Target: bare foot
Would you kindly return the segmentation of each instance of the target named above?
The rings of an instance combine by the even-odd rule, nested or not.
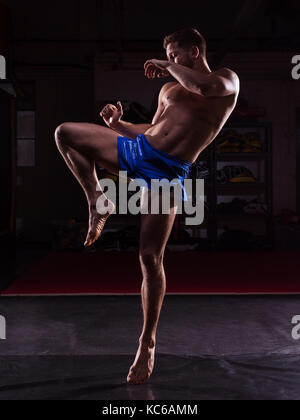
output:
[[[96,205],[90,206],[89,211],[89,227],[85,243],[84,244],[85,247],[89,247],[98,239],[102,232],[105,224],[109,216],[114,212],[115,206],[109,199],[104,199],[103,210],[99,213],[96,207]],[[103,208],[100,206],[100,211]],[[106,210],[104,213],[104,209]]]
[[[136,356],[135,360],[133,364],[130,368],[129,373],[127,377],[127,382],[132,384],[136,384],[136,385],[145,383],[150,377],[153,371],[154,364],[154,360],[155,346],[149,348],[149,345],[140,343]]]

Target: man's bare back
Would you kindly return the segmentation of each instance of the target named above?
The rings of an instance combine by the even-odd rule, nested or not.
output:
[[[181,159],[189,162],[194,163],[199,155],[216,137],[228,119],[236,104],[238,95],[238,91],[233,95],[221,97],[207,97],[192,93],[186,89],[178,82],[169,82],[164,85],[161,90],[159,107],[161,107],[162,112],[154,121],[153,127],[150,127],[144,134],[149,141],[154,147]]]

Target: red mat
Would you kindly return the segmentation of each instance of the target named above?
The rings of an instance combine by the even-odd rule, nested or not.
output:
[[[300,293],[300,251],[262,251],[260,252],[170,252],[165,254],[165,269],[167,277],[167,294],[231,294]],[[93,253],[72,252],[68,253],[51,253],[32,267],[1,294],[3,295],[44,295],[87,294],[139,294],[142,279],[137,252],[110,252],[98,251]]]

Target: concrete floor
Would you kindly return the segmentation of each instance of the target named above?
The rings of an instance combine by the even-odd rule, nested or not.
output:
[[[0,297],[0,314],[6,316],[7,328],[7,340],[0,340],[0,400],[31,399],[112,400],[190,400],[249,399],[300,400],[300,342],[292,338],[292,318],[300,313],[300,296],[166,296],[159,323],[154,373],[148,383],[140,386],[126,384],[128,369],[134,360],[142,324],[142,312],[140,298],[136,296],[96,297]]]

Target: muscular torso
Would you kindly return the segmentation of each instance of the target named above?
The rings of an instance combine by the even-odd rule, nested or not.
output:
[[[236,104],[238,94],[222,97],[206,97],[195,94],[187,90],[179,82],[173,82],[168,84],[162,98],[162,103],[164,110],[156,123],[151,127],[144,134],[151,144],[156,148],[188,162],[194,163],[200,154],[215,138],[219,133],[232,112]]]

